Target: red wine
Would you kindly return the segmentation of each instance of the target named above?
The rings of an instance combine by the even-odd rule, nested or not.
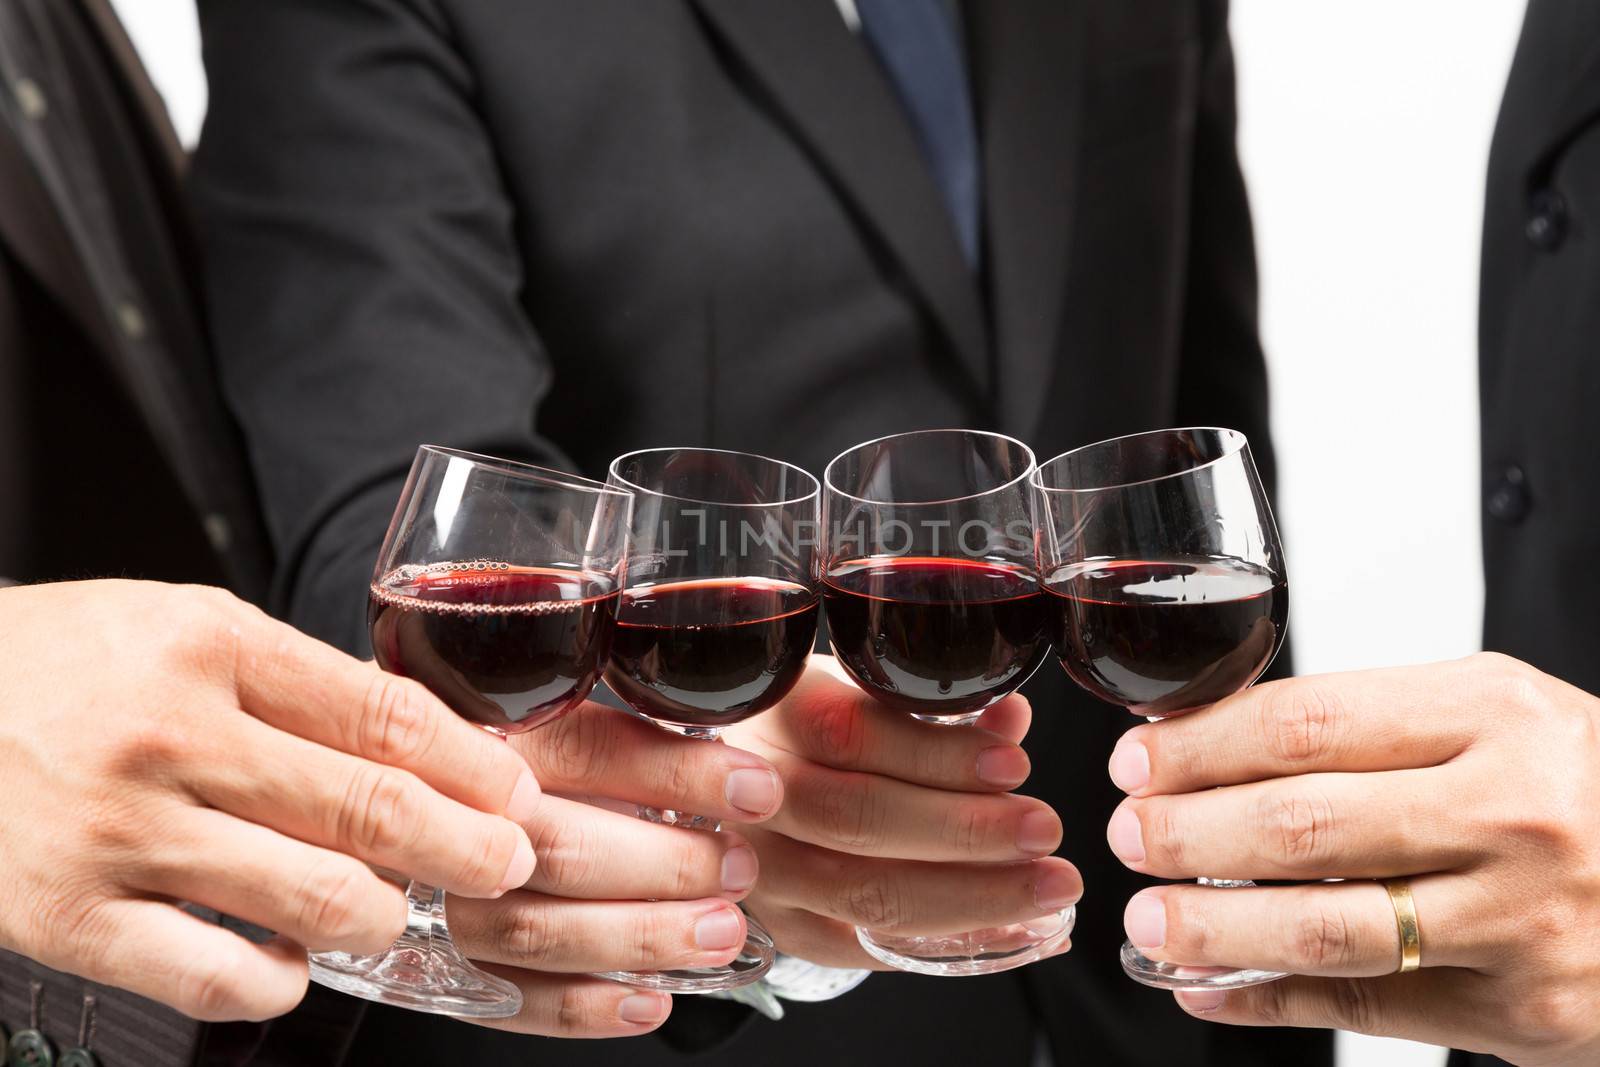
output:
[[[830,639],[839,661],[865,691],[891,707],[931,718],[960,718],[989,706],[1021,685],[1049,652],[1047,617],[1036,577],[1022,568],[980,560],[926,557],[874,557],[837,564],[825,580],[825,600]]]
[[[1101,699],[1152,715],[1167,715],[1204,706],[1246,688],[1267,667],[1280,644],[1287,619],[1288,601],[1285,583],[1261,567],[1226,557],[1160,562],[1136,561],[1092,561],[1068,566],[1047,577],[1046,588],[1056,609],[1056,645],[1063,664],[1075,681]]]
[[[611,639],[618,596],[610,577],[573,570],[514,567],[503,563],[475,562],[401,567],[370,588],[368,616],[377,663],[386,670],[420,681],[465,719],[506,733],[528,730],[566,712],[587,696],[600,675]]]
[[[818,616],[817,594],[801,585],[776,579],[749,577],[685,581],[626,590],[619,607],[617,628],[605,677],[608,685],[634,709],[654,720],[682,726],[715,727],[733,724],[769,708],[789,692],[802,673],[815,638]]]

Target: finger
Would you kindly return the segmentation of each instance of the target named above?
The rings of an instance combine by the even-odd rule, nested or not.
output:
[[[741,834],[730,832],[712,834],[656,824],[547,794],[528,827],[537,859],[528,889],[570,898],[610,900],[690,900],[717,895],[729,900],[741,899],[755,886],[760,868],[758,856]]]
[[[325,746],[411,772],[442,793],[475,808],[523,819],[534,805],[539,786],[525,764],[498,738],[460,718],[419,684],[384,672],[371,663],[362,663],[257,612],[242,617],[234,636],[238,653],[236,684],[242,709],[270,725]]]
[[[997,734],[1013,744],[1020,745],[1030,729],[1032,717],[1031,701],[1020,692],[1011,694],[984,711],[974,725],[980,729]]]
[[[1034,920],[1057,913],[1080,898],[1083,884],[1077,870],[1064,859],[1050,858],[1010,864],[923,863],[852,856],[762,832],[755,838],[764,866],[763,900],[807,911],[853,925],[905,934],[948,934]]]
[[[1049,854],[1059,846],[1063,829],[1059,818],[1050,807],[1037,799],[1009,794],[954,793],[866,773],[836,770],[774,748],[764,752],[780,770],[787,783],[787,801],[766,826],[777,832],[826,848],[857,854],[927,861],[1007,861]]]
[[[402,891],[377,876],[365,864],[348,856],[295,841],[272,830],[208,809],[188,809],[169,816],[178,825],[152,862],[130,880],[136,888],[173,899],[184,900],[254,923],[317,951],[339,950],[361,955],[375,953],[391,945],[405,929],[406,907]]]
[[[1400,943],[1394,908],[1384,887],[1368,880],[1329,884],[1232,889],[1191,886],[1167,886],[1144,890],[1130,900],[1123,917],[1129,940],[1152,959],[1190,966],[1244,968],[1311,976],[1361,978],[1393,974],[1401,966]],[[1464,881],[1447,877],[1425,877],[1410,880],[1423,929],[1424,967],[1476,967],[1489,962],[1490,947],[1480,942],[1471,925],[1457,921]]]
[[[545,788],[557,793],[600,794],[649,806],[748,822],[766,819],[783,801],[783,783],[768,761],[732,746],[683,737],[630,715],[590,702],[533,733],[511,737],[511,746],[526,759]]]
[[[738,907],[724,900],[647,902],[635,901],[577,901],[518,890],[495,902],[454,897],[447,907],[452,938],[470,958],[540,971],[567,973],[615,971],[643,971],[719,966],[733,961],[746,941],[746,924]]]
[[[493,896],[526,882],[534,869],[534,850],[523,829],[508,819],[484,813],[438,793],[409,772],[341,753],[243,718],[235,735],[220,741],[187,772],[192,792],[204,803],[247,821],[263,824],[304,842],[334,850],[463,895]]]
[[[1481,857],[1481,846],[1444,799],[1460,794],[1454,777],[1442,769],[1355,774],[1314,774],[1180,795],[1125,799],[1106,828],[1108,842],[1121,861],[1133,870],[1165,878],[1287,879],[1376,878],[1463,868]]]
[[[1444,968],[1365,979],[1294,977],[1230,992],[1177,993],[1177,1002],[1189,1013],[1213,1022],[1251,1026],[1277,1026],[1336,1029],[1458,1047],[1471,1044],[1472,1036],[1485,1032],[1485,978],[1471,971]]]
[[[673,1002],[668,994],[634,988],[597,978],[547,974],[491,963],[483,968],[518,985],[524,999],[521,1013],[508,1019],[478,1021],[481,1026],[513,1032],[565,1038],[606,1038],[636,1036],[657,1029],[670,1013]]]
[[[756,732],[767,744],[826,766],[886,776],[943,789],[985,792],[1014,789],[1027,778],[1031,766],[1022,748],[1002,735],[972,726],[954,727],[924,722],[882,705],[828,669],[809,669],[789,695],[762,719]],[[1026,702],[1015,696],[1001,703],[1008,706],[991,720],[1015,731],[1018,718],[1027,719]],[[832,661],[832,657],[814,655],[813,662]]]
[[[1132,795],[1190,792],[1211,787],[1321,771],[1369,772],[1435,766],[1455,758],[1469,746],[1478,729],[1477,716],[1467,711],[1481,696],[1471,690],[1474,675],[1469,668],[1454,663],[1297,678],[1254,686],[1205,709],[1134,728],[1122,737],[1109,762],[1112,780]]]
[[[83,977],[160,1001],[179,1012],[202,1021],[266,1020],[290,1011],[303,999],[309,979],[304,949],[281,938],[257,945],[230,931],[180,911],[169,904],[143,900],[108,901],[80,928],[80,943],[98,943],[99,949],[86,957],[93,962],[85,968],[83,954],[74,955],[73,969]]]

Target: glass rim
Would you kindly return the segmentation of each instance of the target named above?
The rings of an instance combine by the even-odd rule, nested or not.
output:
[[[705,447],[681,446],[677,447],[654,447],[626,452],[614,458],[608,466],[608,475],[615,478],[635,496],[645,496],[715,507],[772,509],[791,507],[819,497],[822,488],[817,478],[808,471],[792,463],[756,453]],[[637,457],[666,452],[690,452],[706,454],[734,456],[754,460],[798,474],[812,485],[810,491],[802,495],[777,501],[725,501],[701,499],[644,487],[622,476],[617,466],[624,461]]]
[[[830,494],[859,503],[877,507],[909,507],[949,505],[982,498],[1007,491],[1026,479],[1030,479],[1038,469],[1037,457],[1030,446],[1018,439],[999,432],[961,428],[940,428],[909,431],[886,435],[850,446],[830,460],[824,470],[823,480]],[[833,480],[834,469],[846,456],[868,447],[903,438],[922,436],[939,436],[952,434],[970,437],[986,437],[1000,440],[1020,448],[1027,458],[1027,467],[1021,474],[999,485],[980,491],[959,496],[929,500],[888,500],[857,496],[838,487]]]
[[[631,494],[625,490],[609,484],[566,472],[519,461],[438,445],[424,444],[419,446],[418,451],[447,458],[465,460],[476,466],[503,474],[555,488],[621,497],[631,499]]]
[[[1186,477],[1241,454],[1250,445],[1247,436],[1240,431],[1226,427],[1212,426],[1188,426],[1184,427],[1171,427],[1138,432],[1100,440],[1061,453],[1036,467],[1030,480],[1033,487],[1042,493],[1085,494],[1106,492],[1153,484],[1175,478]],[[1062,461],[1093,449],[1131,440],[1198,432],[1209,432],[1217,434],[1228,444],[1225,450],[1214,458],[1177,471],[1152,477],[1085,487],[1049,486],[1042,485],[1041,476],[1046,469]]]

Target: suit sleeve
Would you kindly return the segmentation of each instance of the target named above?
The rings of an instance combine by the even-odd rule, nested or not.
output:
[[[512,227],[513,209],[497,171],[493,145],[473,105],[473,73],[452,44],[442,14],[419,0],[201,0],[200,13],[211,98],[189,188],[204,243],[208,303],[225,394],[245,431],[280,564],[271,599],[276,614],[349,652],[366,655],[365,589],[417,444],[437,443],[555,466],[572,465],[536,431],[536,412],[550,382],[551,366],[519,300],[524,276]],[[754,1013],[738,1004],[680,1005],[660,1036],[679,1049],[703,1048],[729,1036]]]
[[[190,179],[190,193],[203,235],[208,302],[224,393],[244,428],[280,565],[270,600],[276,614],[348,651],[365,655],[364,590],[416,445],[431,442],[563,467],[564,458],[535,432],[535,414],[550,381],[551,367],[519,301],[523,277],[512,230],[512,208],[497,171],[493,147],[473,104],[473,75],[429,0],[204,0],[199,4],[210,93],[209,113]]]
[[[1220,425],[1245,432],[1267,489],[1276,506],[1276,460],[1270,432],[1267,369],[1258,329],[1258,284],[1253,229],[1236,140],[1237,112],[1234,60],[1228,33],[1228,0],[1201,0],[1199,24],[1202,34],[1199,95],[1193,151],[1190,214],[1191,224],[1176,425]],[[1292,673],[1288,646],[1284,647],[1267,677],[1282,677]]]

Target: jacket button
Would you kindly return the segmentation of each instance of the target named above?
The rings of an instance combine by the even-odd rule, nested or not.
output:
[[[1525,236],[1534,247],[1544,251],[1553,251],[1563,243],[1567,232],[1568,212],[1564,198],[1553,190],[1541,190],[1533,195],[1530,202],[1530,214],[1525,226]]]
[[[1532,501],[1525,474],[1519,466],[1507,465],[1498,470],[1489,482],[1485,496],[1485,509],[1491,517],[1506,524],[1519,523],[1531,510]]]
[[[38,83],[32,79],[24,76],[17,79],[12,86],[13,94],[22,113],[26,118],[36,121],[43,119],[48,112],[48,100]]]
[[[208,513],[202,520],[203,529],[208,541],[215,552],[220,555],[226,554],[232,542],[231,526],[226,517],[216,513]]]
[[[36,1029],[26,1029],[13,1035],[8,1046],[7,1067],[53,1067],[55,1060],[54,1051],[42,1033]]]

